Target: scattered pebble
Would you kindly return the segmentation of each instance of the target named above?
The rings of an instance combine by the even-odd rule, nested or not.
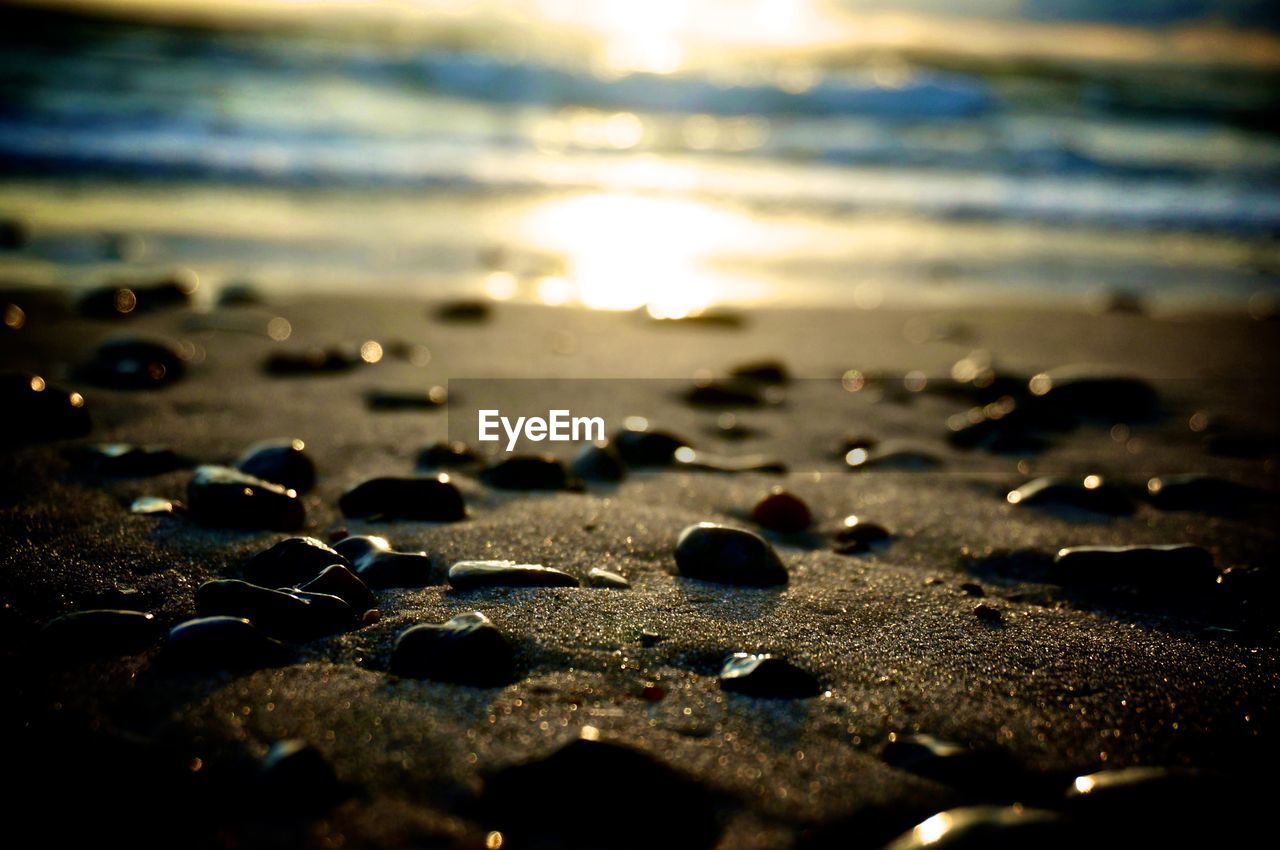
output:
[[[150,476],[192,466],[192,461],[169,448],[161,446],[141,446],[125,443],[103,443],[77,447],[67,452],[80,469],[96,474],[107,476]]]
[[[395,675],[410,678],[421,678],[475,686],[493,686],[505,684],[512,679],[514,670],[514,649],[501,631],[478,611],[459,615],[442,624],[420,624],[406,630],[398,637],[390,658],[389,671]]]
[[[780,532],[798,532],[809,528],[812,523],[812,515],[808,506],[803,500],[780,487],[776,487],[754,506],[751,515],[753,521],[765,528]]]
[[[132,390],[158,389],[170,385],[183,378],[186,372],[186,361],[176,348],[164,342],[139,338],[126,337],[109,340],[98,347],[92,358],[81,367],[80,374],[84,380],[99,386],[115,389]]]
[[[822,686],[813,675],[781,658],[766,654],[753,654],[738,652],[728,659],[721,670],[719,681],[723,690],[748,696],[764,698],[793,699],[814,697],[822,693]]]
[[[185,510],[185,506],[182,502],[154,496],[141,496],[132,500],[130,504],[130,513],[140,515],[170,515]]]
[[[604,444],[590,444],[583,447],[575,457],[570,466],[571,473],[586,481],[606,483],[617,483],[625,479],[627,474],[627,466],[617,451],[606,443]]]
[[[345,347],[332,346],[327,348],[314,347],[289,351],[274,351],[263,361],[263,370],[270,375],[284,377],[294,377],[346,373],[366,363],[357,349]]]
[[[165,309],[171,309],[189,306],[192,293],[199,281],[188,271],[179,271],[169,276],[153,281],[131,282],[126,285],[115,285],[96,288],[88,291],[77,301],[77,309],[83,315],[96,318],[118,318]]]
[[[295,491],[274,483],[262,480],[229,467],[206,465],[197,468],[188,486],[187,502],[192,515],[202,523],[213,526],[239,528],[258,528],[291,531],[299,528],[305,523],[305,510]]]
[[[1201,474],[1184,474],[1153,477],[1147,483],[1148,501],[1161,510],[1195,510],[1208,512],[1229,511],[1260,500],[1263,494],[1257,489],[1225,478]]]
[[[580,583],[577,578],[559,570],[536,564],[520,564],[510,561],[496,560],[457,561],[448,571],[448,582],[455,590],[467,590],[492,587],[577,587]]]
[[[376,478],[364,482],[340,496],[339,506],[344,515],[351,517],[449,522],[462,520],[467,516],[462,494],[445,473],[433,477],[394,478],[390,477]]]
[[[730,375],[735,378],[753,381],[764,384],[772,384],[779,385],[788,383],[790,379],[789,371],[783,362],[775,360],[763,360],[741,364],[735,367],[730,371]]]
[[[51,384],[43,376],[22,372],[5,372],[0,375],[0,434],[7,441],[43,441],[82,436],[90,431],[91,422],[85,400],[80,393],[66,390]]]
[[[1065,585],[1125,586],[1170,592],[1188,592],[1211,591],[1218,577],[1211,554],[1201,547],[1187,544],[1167,545],[1099,546],[1083,546],[1063,548],[1057,553],[1051,573],[1053,580]]]
[[[270,587],[292,586],[314,579],[331,565],[352,566],[347,558],[331,547],[319,540],[311,537],[292,537],[280,541],[268,549],[254,555],[244,564],[243,575],[252,583]]]
[[[733,474],[748,473],[783,474],[788,470],[786,464],[770,457],[758,454],[731,456],[714,454],[685,447],[677,450],[675,454],[675,464],[678,468],[687,470]]]
[[[1098,513],[1121,515],[1133,513],[1135,509],[1133,500],[1125,489],[1108,483],[1099,475],[1089,475],[1081,479],[1068,479],[1043,477],[1032,480],[1007,493],[1006,500],[1010,505],[1044,507],[1070,507]]]
[[[1028,390],[1042,408],[1047,407],[1053,412],[1065,416],[1114,422],[1119,421],[1129,422],[1152,419],[1160,413],[1160,399],[1154,387],[1146,380],[1114,371],[1108,368],[1085,365],[1074,365],[1059,368],[1033,376],[1028,383]]]
[[[316,479],[316,466],[305,450],[305,443],[300,439],[283,439],[259,442],[248,448],[235,464],[235,468],[252,476],[281,485],[304,494],[315,486]]]
[[[639,429],[628,428],[620,431],[614,436],[612,443],[618,453],[629,466],[638,467],[666,467],[674,464],[676,451],[691,444],[687,441],[671,433],[659,430]]]
[[[425,448],[419,453],[416,464],[417,468],[425,470],[463,468],[478,464],[483,461],[482,457],[466,444],[460,441],[452,442],[439,442]]]
[[[861,554],[872,550],[876,545],[888,542],[893,536],[885,527],[876,523],[865,521],[855,515],[845,516],[841,529],[837,531],[833,537],[832,547],[835,552],[846,555]]]
[[[259,801],[274,811],[287,810],[319,812],[328,809],[345,795],[343,786],[338,780],[331,764],[319,750],[300,739],[285,739],[274,743],[259,764],[259,785],[261,796]]]
[[[1063,830],[1063,819],[1056,813],[1016,805],[1008,807],[980,806],[951,809],[932,816],[887,845],[883,850],[916,850],[923,847],[932,850],[958,850],[962,848],[988,848],[992,850],[1011,850],[1034,847],[1050,850],[1077,846],[1076,842],[1069,840]]]
[[[592,587],[610,589],[629,589],[631,584],[625,577],[615,572],[596,567],[590,570],[587,577],[587,584]]]
[[[335,548],[353,564],[357,576],[372,588],[419,587],[442,583],[431,558],[424,552],[404,552],[393,550],[386,539],[378,536],[349,536],[335,544]]]
[[[63,657],[91,658],[112,655],[124,655],[137,653],[153,645],[159,637],[161,630],[153,615],[134,610],[95,609],[72,612],[53,619],[44,626],[40,634],[40,645],[45,652]]]
[[[746,530],[705,522],[685,528],[678,538],[675,550],[675,560],[679,573],[685,577],[727,584],[761,587],[784,585],[789,581],[787,571],[771,545],[760,536]]]
[[[758,384],[744,380],[700,380],[680,396],[685,403],[695,407],[720,409],[729,408],[755,408],[764,405],[766,400]]]
[[[930,448],[904,441],[891,440],[882,442],[871,448],[854,448],[845,455],[845,463],[852,469],[858,470],[871,469],[879,469],[909,471],[920,471],[936,468],[942,464],[941,457]]]
[[[985,603],[979,603],[973,610],[974,615],[982,622],[990,624],[999,624],[1003,623],[1003,614],[1001,610]]]
[[[206,582],[196,590],[196,609],[201,617],[220,616],[240,617],[248,620],[269,635],[296,640],[306,640],[351,628],[356,620],[355,612],[343,599],[322,594],[289,592],[267,588],[236,579],[219,579]]]
[[[296,590],[306,593],[330,595],[342,599],[357,613],[362,613],[375,607],[376,600],[368,585],[352,570],[340,563],[335,563],[325,568],[319,575],[307,582],[297,586]]]
[[[265,635],[246,619],[229,616],[213,616],[189,620],[175,626],[170,630],[165,650],[166,659],[178,666],[190,669],[241,669],[284,664],[293,659],[293,652],[285,645]]]
[[[438,304],[434,309],[434,315],[437,320],[444,322],[465,322],[472,323],[486,321],[491,318],[492,308],[489,302],[477,299],[461,299]]]
[[[388,389],[371,390],[365,395],[366,404],[372,411],[427,411],[443,409],[449,404],[449,394],[445,387],[437,385],[423,391],[387,390]]]
[[[541,455],[516,455],[484,468],[481,474],[481,480],[490,487],[509,490],[572,490],[581,488],[581,483],[557,458]]]

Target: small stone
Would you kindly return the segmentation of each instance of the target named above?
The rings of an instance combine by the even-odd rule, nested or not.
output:
[[[1036,405],[1066,417],[1075,417],[1113,422],[1151,419],[1160,413],[1160,399],[1154,387],[1143,379],[1117,372],[1108,368],[1086,365],[1073,365],[1034,375],[1027,384]]]
[[[425,552],[403,552],[393,550],[385,537],[359,535],[347,537],[335,544],[335,548],[350,560],[358,577],[372,588],[419,587],[440,583],[443,577],[439,576],[432,560]]]
[[[481,463],[483,460],[478,453],[461,441],[439,442],[425,448],[419,453],[416,464],[419,469],[427,470],[443,468],[448,469],[469,467]]]
[[[477,299],[460,299],[438,304],[433,311],[436,319],[443,322],[465,323],[476,323],[489,320],[491,316],[492,308],[489,302]]]
[[[316,483],[316,467],[309,455],[305,452],[305,443],[300,439],[283,439],[259,442],[250,447],[235,463],[235,468],[252,476],[281,485],[301,493],[308,492]]]
[[[223,286],[219,293],[216,303],[218,307],[227,308],[252,307],[264,305],[266,300],[260,291],[250,283],[235,283]]]
[[[1273,798],[1269,784],[1246,772],[1236,775],[1173,767],[1134,766],[1078,776],[1069,786],[1064,801],[1066,813],[1092,835],[1108,835],[1107,847],[1239,847],[1260,846],[1259,837],[1270,833],[1272,818],[1268,809]]]
[[[271,548],[256,554],[246,562],[242,573],[250,582],[269,587],[290,586],[313,580],[331,565],[351,566],[349,560],[333,548],[319,540],[309,537],[291,537],[274,544]]]
[[[937,468],[943,462],[938,454],[928,447],[904,441],[891,440],[883,442],[870,449],[854,448],[845,455],[845,463],[854,470],[877,469],[909,471],[919,471]]]
[[[463,520],[467,514],[462,495],[446,473],[431,477],[398,478],[388,477],[371,479],[344,493],[338,503],[344,515],[351,517],[449,522]]]
[[[978,448],[993,452],[1011,454],[1040,452],[1048,446],[1047,441],[1037,433],[1039,426],[1022,406],[1011,396],[1003,396],[991,402],[971,408],[965,412],[952,415],[946,421],[948,442],[959,448],[966,449]]]
[[[583,480],[606,483],[616,483],[626,479],[627,468],[619,453],[607,444],[590,444],[583,447],[571,463],[570,469],[572,473]]]
[[[884,850],[959,850],[963,848],[983,848],[987,850],[1020,850],[1024,848],[1041,848],[1045,850],[1065,850],[1079,845],[1063,827],[1063,819],[1055,813],[1016,805],[1007,807],[979,806],[953,809],[936,814],[885,846]]]
[[[719,677],[720,685],[723,690],[754,697],[766,698],[793,699],[815,697],[823,691],[821,685],[813,675],[783,659],[767,654],[752,654],[740,652],[735,654],[724,664]]]
[[[346,373],[366,363],[357,349],[333,346],[328,348],[316,347],[291,351],[276,351],[267,356],[263,364],[263,370],[270,375],[282,377],[293,377],[323,375]]]
[[[109,340],[98,347],[92,359],[82,366],[80,373],[84,380],[99,386],[124,390],[158,389],[172,384],[185,376],[186,366],[184,358],[173,346],[161,341],[127,337]]]
[[[996,752],[975,751],[955,743],[927,734],[896,735],[882,748],[881,757],[888,765],[931,779],[960,787],[999,787],[1016,782],[1018,777],[1005,758]]]
[[[246,619],[228,616],[213,616],[194,619],[178,624],[170,630],[165,651],[166,656],[173,664],[190,669],[243,669],[288,663],[294,656],[287,646],[265,635]]]
[[[750,473],[781,474],[787,472],[787,465],[782,462],[764,455],[757,454],[733,456],[719,455],[684,447],[675,452],[675,465],[680,469],[731,474]]]
[[[374,595],[365,582],[354,572],[346,566],[336,563],[325,568],[318,576],[304,584],[298,585],[296,589],[305,593],[325,594],[337,597],[345,601],[355,612],[360,613],[373,608],[377,602]]]
[[[973,609],[974,614],[980,621],[990,624],[999,624],[1003,622],[1003,613],[998,609],[985,603],[981,603]]]
[[[1065,507],[1115,515],[1131,514],[1135,509],[1134,502],[1125,489],[1108,483],[1099,475],[1089,475],[1081,479],[1067,479],[1044,477],[1031,480],[1006,494],[1006,500],[1010,505],[1059,508]]]
[[[655,646],[665,640],[665,636],[654,632],[646,631],[642,631],[639,636],[639,640],[642,646],[649,647]]]
[[[497,560],[460,561],[451,566],[448,572],[448,581],[453,588],[460,591],[492,587],[576,587],[580,584],[577,578],[562,571],[535,564],[519,564],[511,561]]]
[[[288,810],[325,811],[344,796],[344,790],[329,762],[319,750],[299,739],[286,739],[274,743],[259,764],[259,784],[262,796],[261,802],[278,811],[282,807]]]
[[[424,391],[410,391],[381,389],[368,392],[365,397],[367,406],[372,410],[381,411],[428,411],[442,409],[448,405],[449,397],[446,387],[436,385]]]
[[[863,520],[855,515],[848,515],[844,520],[841,528],[833,537],[832,547],[835,552],[848,555],[859,554],[870,551],[877,545],[887,542],[892,538],[892,534],[881,525]]]
[[[95,474],[107,476],[147,476],[156,475],[193,465],[191,460],[178,454],[171,449],[159,446],[139,446],[126,443],[104,443],[77,447],[68,453],[78,466]]]
[[[126,285],[98,287],[89,291],[78,300],[77,309],[82,315],[98,318],[117,318],[161,310],[185,307],[190,304],[191,295],[199,281],[188,272],[181,272],[153,281],[131,282]]]
[[[45,652],[62,657],[79,657],[86,658],[133,654],[150,647],[159,637],[161,630],[153,615],[134,610],[94,609],[69,613],[56,618],[45,625],[40,634],[40,645]]]
[[[295,491],[274,483],[268,482],[228,467],[205,465],[197,468],[188,486],[187,501],[192,515],[201,522],[211,526],[241,528],[260,528],[280,530],[295,530],[305,523],[305,510]]]
[[[671,433],[659,430],[627,428],[620,431],[614,436],[612,443],[620,456],[631,467],[661,467],[670,466],[675,463],[675,454],[680,448],[690,446],[689,442]]]
[[[51,384],[43,376],[22,372],[0,372],[0,437],[7,441],[40,441],[79,437],[89,432],[91,424],[85,400],[80,393],[66,390]]]
[[[780,487],[776,487],[753,507],[751,517],[756,523],[771,530],[782,532],[798,532],[807,529],[812,523],[812,515],[807,505],[803,500]]]
[[[1056,554],[1050,577],[1063,585],[1124,586],[1163,592],[1211,592],[1218,578],[1212,555],[1203,548],[1188,544],[1167,545],[1101,546],[1083,546],[1063,548]]]
[[[532,455],[517,455],[501,461],[484,469],[480,479],[489,486],[499,489],[514,490],[564,490],[579,489],[581,484],[560,461],[550,456]]]
[[[512,679],[514,671],[514,650],[507,637],[480,612],[473,612],[459,615],[442,624],[421,624],[407,629],[398,637],[390,659],[389,670],[394,675],[410,678],[421,678],[477,686],[495,686],[505,684]]]
[[[836,455],[843,460],[851,452],[858,449],[869,450],[877,446],[881,440],[873,435],[855,431],[846,434],[837,441],[835,447]]]
[[[743,380],[708,380],[697,382],[681,396],[687,404],[695,407],[719,409],[730,408],[755,408],[765,404],[765,398],[756,383]]]
[[[764,360],[741,364],[733,368],[730,372],[731,377],[753,381],[764,384],[787,384],[790,380],[790,375],[785,365],[781,361],[771,360]]]
[[[787,571],[770,544],[758,535],[746,530],[704,522],[684,529],[678,539],[675,550],[675,558],[678,572],[685,577],[728,584],[762,587],[785,585],[788,580]]]
[[[355,613],[349,605],[336,597],[319,594],[307,595],[272,589],[233,579],[207,581],[196,590],[196,605],[199,616],[227,616],[247,619],[267,634],[292,639],[306,640],[349,628],[355,623]]]
[[[1148,500],[1161,510],[1196,510],[1208,512],[1227,512],[1261,500],[1265,494],[1255,488],[1231,480],[1210,475],[1196,474],[1183,474],[1153,477],[1147,483]]]
[[[130,513],[140,515],[170,515],[185,510],[185,505],[179,501],[153,496],[142,496],[134,499],[130,504]]]
[[[589,586],[597,588],[614,589],[628,589],[632,586],[625,577],[617,573],[596,567],[590,570],[587,577],[587,582]]]

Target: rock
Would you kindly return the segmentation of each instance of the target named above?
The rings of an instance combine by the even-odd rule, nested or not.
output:
[[[975,582],[962,582],[957,586],[960,590],[970,596],[977,598],[985,597],[985,589],[979,584]]]
[[[889,440],[868,449],[855,448],[846,454],[845,463],[854,470],[875,469],[910,471],[919,471],[937,468],[942,464],[941,457],[929,447],[905,441]]]
[[[684,529],[676,543],[675,558],[679,573],[685,577],[728,584],[762,587],[785,585],[788,580],[787,571],[770,544],[758,535],[746,530],[704,522]]]
[[[157,389],[170,385],[183,378],[186,372],[186,362],[176,348],[164,342],[139,338],[125,337],[109,340],[98,347],[93,357],[81,367],[80,374],[84,380],[99,386],[123,390],[136,390]]]
[[[1064,828],[1064,820],[1052,812],[1015,805],[1007,807],[979,806],[953,809],[936,814],[885,846],[884,850],[916,850],[921,847],[936,850],[1024,850],[1034,847],[1040,850],[1065,850],[1078,847],[1077,838]]]
[[[695,407],[719,409],[730,408],[755,408],[764,405],[766,400],[760,389],[759,385],[754,382],[742,380],[706,380],[695,382],[695,385],[683,393],[681,397],[685,403]]]
[[[588,481],[606,483],[616,483],[626,479],[627,467],[619,453],[609,445],[605,444],[590,444],[583,447],[575,457],[570,466],[571,472],[579,478]]]
[[[961,787],[991,787],[993,782],[998,785],[1005,783],[1004,775],[1010,772],[1007,760],[994,754],[974,751],[955,743],[927,734],[893,735],[881,751],[881,757],[888,765],[937,781]]]
[[[259,764],[260,803],[272,810],[319,812],[326,810],[345,796],[345,789],[338,780],[332,766],[320,751],[300,739],[286,739],[274,743]]]
[[[742,364],[733,368],[730,372],[731,377],[753,381],[758,383],[779,385],[788,383],[791,377],[785,365],[781,361],[771,360],[762,360]]]
[[[246,619],[228,616],[213,616],[190,620],[174,626],[169,633],[164,655],[172,663],[183,668],[204,670],[217,669],[242,669],[277,665],[287,663],[293,658],[293,652],[285,645],[265,635]]]
[[[305,523],[305,510],[295,491],[274,483],[268,482],[228,467],[205,465],[197,468],[188,486],[187,501],[192,515],[201,522],[209,526],[240,528],[259,528],[290,531],[300,528]]]
[[[1269,787],[1245,775],[1231,776],[1187,768],[1135,766],[1079,776],[1070,784],[1064,800],[1066,813],[1079,822],[1087,834],[1107,834],[1110,847],[1256,847],[1260,835],[1267,834],[1272,820],[1268,809],[1272,798]]]
[[[689,442],[671,433],[659,430],[637,429],[628,428],[620,431],[614,436],[612,443],[617,452],[630,467],[663,467],[672,465],[675,461],[675,454],[678,449],[689,446]]]
[[[851,452],[859,449],[867,451],[877,446],[880,441],[876,436],[862,432],[855,431],[846,434],[836,441],[835,452],[839,458],[844,459]]]
[[[751,519],[766,529],[782,532],[798,532],[807,529],[812,523],[812,515],[807,505],[803,500],[780,487],[775,487],[753,507]]]
[[[291,351],[274,351],[263,361],[263,370],[270,375],[284,377],[296,377],[346,373],[366,363],[357,350],[352,348],[333,346],[326,348],[315,347]]]
[[[442,577],[438,576],[431,558],[424,552],[402,552],[393,550],[385,538],[374,536],[350,536],[334,544],[338,551],[350,559],[359,578],[373,588],[408,587],[418,587],[441,583]]]
[[[391,477],[377,478],[366,481],[343,494],[339,501],[339,506],[344,515],[351,517],[449,522],[463,520],[467,514],[462,495],[446,473],[431,477],[395,478]]]
[[[582,728],[581,736],[546,756],[504,768],[485,777],[483,805],[496,827],[511,839],[512,846],[620,848],[627,850],[646,850],[655,846],[656,824],[649,828],[629,828],[618,821],[620,801],[643,801],[647,810],[661,814],[662,822],[673,825],[671,830],[662,829],[662,845],[680,850],[708,850],[716,844],[721,831],[715,801],[708,788],[650,756],[621,744],[601,741],[597,729],[589,726]],[[564,807],[566,789],[573,788],[573,816],[547,818],[546,813]],[[590,777],[608,777],[608,781],[590,781]]]
[[[316,467],[309,455],[305,453],[305,443],[300,439],[284,439],[259,442],[249,447],[235,463],[235,468],[252,476],[304,493],[314,487],[316,479]]]
[[[512,680],[514,672],[514,650],[507,637],[480,612],[472,612],[459,615],[442,624],[421,624],[407,629],[398,637],[390,659],[389,670],[394,675],[410,678],[421,678],[474,686],[500,686]]]
[[[835,552],[848,555],[864,553],[878,545],[889,541],[892,537],[891,533],[881,525],[861,520],[858,516],[850,515],[845,518],[841,529],[834,534],[832,547]]]
[[[296,590],[306,593],[330,595],[344,600],[355,612],[361,613],[376,606],[376,599],[366,583],[354,572],[342,564],[336,563],[327,567],[315,578],[297,586]]]
[[[227,308],[251,307],[264,305],[266,300],[260,291],[250,283],[237,283],[223,286],[219,293],[216,303],[218,307]]]
[[[995,625],[1003,624],[1003,613],[998,609],[985,603],[979,603],[973,610],[975,617],[984,623]]]
[[[1056,415],[1113,422],[1150,420],[1160,414],[1160,399],[1154,387],[1145,380],[1103,367],[1084,365],[1073,365],[1034,375],[1028,383],[1028,389],[1038,408],[1048,411],[1044,415]]]
[[[628,589],[632,586],[625,577],[617,573],[596,567],[588,571],[587,584],[592,587],[610,589]]]
[[[349,560],[333,548],[313,537],[291,537],[274,544],[271,548],[256,554],[245,563],[243,574],[250,582],[269,587],[292,586],[314,579],[331,565],[352,566]]]
[[[425,391],[410,391],[381,389],[369,391],[365,396],[366,404],[372,411],[426,411],[442,409],[447,406],[449,399],[448,391],[445,387],[437,385],[431,387]]]
[[[179,501],[171,500],[160,497],[150,496],[141,496],[133,500],[130,504],[130,513],[140,515],[169,515],[185,511],[185,505]]]
[[[448,469],[469,467],[483,462],[481,456],[463,442],[439,442],[425,448],[419,453],[416,464],[419,469],[428,470],[442,468]]]
[[[1211,593],[1218,577],[1211,554],[1203,548],[1187,544],[1168,545],[1100,546],[1083,546],[1063,548],[1057,554],[1049,577],[1059,584],[1114,587],[1121,586],[1171,593]]]
[[[225,616],[245,618],[269,635],[298,640],[306,640],[347,629],[354,625],[356,616],[351,606],[337,597],[320,594],[305,594],[276,590],[233,579],[207,581],[196,590],[197,613],[202,617]]]
[[[76,447],[67,453],[83,471],[105,476],[150,476],[192,466],[192,461],[166,447],[154,446],[138,446],[126,443],[105,443]]]
[[[748,696],[764,698],[793,699],[814,697],[822,693],[822,686],[813,675],[783,659],[767,654],[751,654],[740,652],[735,654],[724,664],[719,677],[720,685],[723,690]]]
[[[66,390],[51,384],[42,376],[23,372],[0,372],[0,435],[4,440],[21,442],[52,440],[83,436],[89,432],[91,425],[85,399],[80,393]]]
[[[675,455],[675,464],[679,469],[732,474],[751,473],[784,474],[787,470],[785,463],[759,454],[732,456],[718,455],[685,447],[678,450]]]
[[[83,315],[98,318],[115,318],[167,309],[172,309],[189,306],[192,294],[199,280],[189,272],[178,272],[155,281],[132,282],[127,285],[98,287],[87,292],[78,300],[77,309]]]
[[[1066,507],[1114,515],[1132,514],[1136,508],[1133,500],[1124,488],[1111,485],[1098,475],[1090,475],[1080,479],[1067,479],[1043,477],[1032,480],[1007,493],[1006,500],[1010,505],[1058,508]]]
[[[1196,474],[1184,474],[1153,477],[1147,483],[1148,501],[1161,510],[1195,510],[1207,512],[1229,512],[1262,500],[1265,494],[1260,490],[1231,480],[1210,475]]]
[[[560,461],[550,456],[532,455],[516,455],[485,468],[481,474],[481,480],[490,487],[511,490],[563,490],[580,489],[581,484]]]
[[[741,328],[745,323],[745,316],[741,313],[725,309],[711,309],[676,317],[653,316],[646,311],[650,324],[656,327],[687,328],[711,328],[728,330]]]
[[[158,640],[161,630],[153,615],[134,610],[94,609],[69,613],[53,619],[44,626],[40,634],[40,648],[47,653],[65,658],[87,658],[133,654],[148,648]]]
[[[992,452],[1013,454],[1040,452],[1048,446],[1047,441],[1037,433],[1038,423],[1032,421],[1025,406],[1021,405],[1011,396],[1004,396],[995,400],[949,417],[946,421],[948,442],[961,449],[979,448]]]
[[[434,315],[437,320],[444,322],[465,322],[472,323],[486,321],[491,318],[492,308],[489,302],[477,299],[459,299],[438,304],[434,309]]]
[[[448,571],[448,582],[455,590],[467,590],[492,587],[576,587],[580,584],[577,578],[562,571],[536,564],[520,564],[510,561],[496,560],[457,561]]]

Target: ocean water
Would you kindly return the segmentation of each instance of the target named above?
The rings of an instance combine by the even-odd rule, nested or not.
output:
[[[776,3],[530,3],[500,6],[426,3],[402,21],[306,17],[258,19],[231,4],[233,16],[194,26],[134,17],[106,19],[6,10],[0,52],[0,215],[25,223],[31,235],[23,249],[0,254],[0,274],[10,281],[80,286],[175,265],[192,267],[211,286],[246,281],[288,292],[359,288],[436,293],[459,291],[676,315],[721,302],[940,303],[1140,299],[1151,306],[1236,307],[1272,303],[1280,289],[1280,121],[1280,45],[1268,4],[1035,2],[950,4]]]

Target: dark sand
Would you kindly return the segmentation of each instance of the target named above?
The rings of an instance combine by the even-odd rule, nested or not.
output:
[[[164,333],[196,341],[208,354],[181,383],[154,393],[83,388],[96,424],[90,439],[166,444],[204,461],[229,461],[262,437],[302,437],[318,463],[321,482],[306,498],[308,532],[322,538],[334,527],[387,536],[398,549],[425,549],[443,565],[465,558],[516,558],[583,575],[598,565],[627,575],[632,590],[523,589],[452,592],[445,586],[379,592],[380,623],[304,645],[304,663],[249,673],[178,674],[154,664],[156,651],[107,662],[58,666],[35,654],[40,624],[63,612],[98,606],[143,608],[169,625],[193,614],[193,590],[208,578],[237,575],[243,559],[286,535],[201,529],[188,519],[129,515],[127,502],[141,494],[183,497],[189,470],[143,479],[98,479],[77,473],[64,458],[65,442],[9,448],[0,456],[0,585],[7,775],[28,790],[11,801],[55,813],[37,827],[47,847],[84,828],[99,838],[171,846],[482,846],[491,818],[477,802],[485,772],[547,753],[589,725],[690,775],[712,789],[724,847],[876,846],[943,807],[972,802],[1051,802],[1076,773],[1137,764],[1273,771],[1280,658],[1271,628],[1240,630],[1231,615],[1191,605],[1096,601],[971,565],[995,551],[1089,543],[1198,543],[1211,549],[1219,566],[1273,566],[1278,534],[1274,508],[1227,516],[1141,507],[1132,517],[1068,516],[1006,505],[1003,494],[1033,474],[1098,472],[1141,485],[1152,474],[1208,471],[1264,486],[1274,485],[1274,460],[1210,456],[1186,424],[1191,411],[1206,409],[1245,429],[1275,432],[1277,339],[1271,324],[1226,318],[1170,319],[1007,310],[938,315],[830,310],[750,313],[743,328],[658,327],[635,316],[499,304],[491,322],[441,324],[418,301],[320,301],[214,312],[261,329],[270,315],[287,315],[295,332],[286,344],[255,334],[185,330],[193,314],[173,311],[117,322],[76,319],[30,301],[27,328],[0,336],[0,362],[59,379],[109,333]],[[557,494],[501,494],[459,474],[471,517],[457,524],[347,522],[335,509],[343,490],[373,475],[411,472],[417,451],[447,433],[444,412],[368,412],[362,396],[367,388],[425,386],[464,376],[689,377],[698,367],[719,370],[760,357],[779,357],[800,378],[784,407],[739,416],[759,437],[729,444],[703,430],[715,417],[635,385],[632,411],[716,451],[776,455],[798,471],[788,476],[642,473],[616,488]],[[1024,458],[954,451],[945,446],[943,420],[965,404],[926,393],[901,403],[842,392],[837,379],[847,368],[940,375],[972,348],[990,349],[1004,368],[1031,372],[1072,362],[1112,363],[1157,381],[1171,415],[1119,441],[1103,426],[1058,435],[1049,451]],[[786,590],[737,589],[673,577],[673,549],[679,530],[702,519],[742,524],[756,498],[780,482],[810,502],[823,535],[852,512],[890,527],[899,539],[870,555],[838,556],[817,536],[771,536],[792,576]],[[391,678],[384,672],[392,641],[406,626],[480,610],[517,642],[523,677],[494,690]],[[303,817],[284,804],[255,806],[245,767],[281,738],[303,738],[325,753],[354,796],[328,812]],[[953,788],[885,765],[878,754],[889,734],[918,731],[1008,754],[1018,792],[978,783]],[[272,347],[371,339],[422,342],[435,356],[425,369],[393,359],[336,377],[270,379],[258,367]],[[722,693],[714,675],[728,652],[777,651],[817,674],[830,693],[812,700],[756,700]],[[848,430],[931,441],[948,459],[937,473],[844,472],[829,447]],[[680,828],[642,799],[616,799],[618,830],[668,843]],[[612,783],[605,775],[562,787],[547,819],[570,819]],[[980,622],[964,581],[979,581],[1004,625]],[[913,343],[924,322],[951,338]],[[666,690],[656,703],[639,696],[647,683]],[[666,638],[644,647],[642,630]]]

